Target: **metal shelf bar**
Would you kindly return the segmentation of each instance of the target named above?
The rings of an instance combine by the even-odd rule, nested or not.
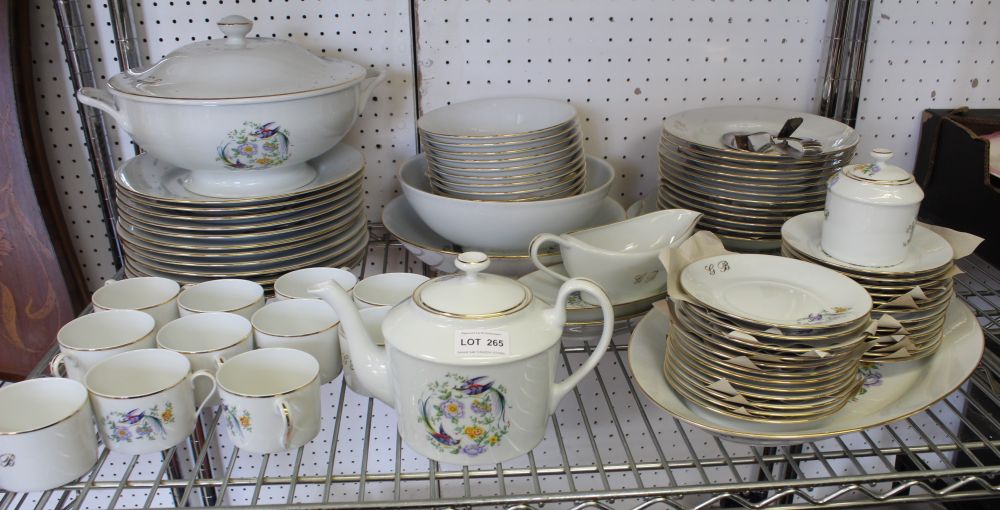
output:
[[[97,492],[105,495],[105,508],[121,507],[125,491],[146,491],[144,507],[154,506],[162,489],[175,494],[179,505],[191,505],[191,494],[215,492],[214,506],[226,505],[230,488],[252,489],[251,505],[262,505],[264,488],[275,487],[284,492],[279,506],[306,510],[314,508],[424,508],[440,506],[534,508],[542,504],[568,504],[614,500],[643,508],[656,502],[672,508],[700,509],[723,503],[752,508],[807,508],[815,503],[828,508],[858,507],[878,504],[977,499],[999,495],[1000,457],[1000,422],[990,410],[1000,408],[996,385],[1000,363],[989,354],[967,388],[960,388],[952,397],[966,404],[946,400],[905,421],[826,441],[806,443],[803,448],[760,449],[709,437],[718,453],[696,448],[691,433],[677,420],[665,416],[655,428],[650,413],[661,412],[638,395],[622,352],[628,348],[622,334],[629,333],[638,321],[624,322],[606,355],[619,365],[612,378],[624,380],[612,399],[608,366],[599,367],[593,376],[608,412],[592,415],[579,388],[552,419],[552,438],[558,451],[541,464],[532,452],[524,465],[458,469],[429,462],[426,469],[403,469],[403,445],[397,433],[393,452],[391,468],[375,462],[372,433],[379,425],[373,399],[366,403],[363,433],[360,462],[345,467],[337,462],[348,398],[346,384],[341,381],[333,411],[335,416],[325,472],[317,474],[302,471],[305,446],[296,452],[290,474],[268,473],[269,455],[259,456],[252,476],[238,476],[250,461],[233,447],[223,470],[215,475],[197,468],[220,451],[218,430],[223,417],[218,408],[204,424],[206,435],[181,459],[174,448],[162,457],[155,476],[137,476],[139,457],[129,458],[123,476],[112,480],[99,476],[110,454],[104,449],[94,470],[81,480],[36,496],[0,493],[0,510],[32,505],[39,509],[94,506]],[[956,278],[957,295],[973,307],[991,343],[1000,347],[1000,273],[974,257],[959,264],[967,273]],[[388,270],[401,260],[410,269],[410,254],[376,225],[360,271],[363,276]],[[600,422],[602,430],[616,435],[622,458],[610,463],[601,452],[592,424]],[[567,414],[578,412],[582,450],[571,462],[565,436]],[[574,370],[573,359],[593,351],[590,341],[566,345],[560,352],[568,374]],[[640,430],[647,436],[656,459],[640,459],[626,435]],[[382,483],[393,485],[390,501],[369,497],[369,488]],[[414,499],[403,492],[405,483],[427,482],[425,495]],[[357,495],[348,500],[333,497],[337,487],[357,486]],[[680,442],[670,454],[661,442],[664,433],[674,433]],[[553,492],[548,477],[564,478],[566,493]],[[581,490],[580,481],[595,476],[600,490]],[[306,496],[305,485],[322,488],[322,496]],[[667,477],[651,487],[644,474]],[[970,466],[956,467],[957,453],[969,459]],[[174,460],[182,460],[185,470],[171,473]],[[474,481],[493,480],[497,486],[477,485],[473,491]],[[716,479],[720,472],[731,474],[732,483]],[[518,479],[531,488],[514,490]],[[816,472],[806,470],[806,463],[818,463]],[[41,375],[45,366],[41,363],[32,374]],[[880,467],[874,470],[865,467],[874,460]],[[835,463],[848,463],[846,471]]]

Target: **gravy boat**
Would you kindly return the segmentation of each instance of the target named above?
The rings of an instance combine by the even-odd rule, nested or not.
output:
[[[556,279],[564,281],[577,277],[591,279],[604,289],[613,303],[628,303],[662,291],[666,288],[667,278],[666,271],[657,258],[659,251],[666,247],[676,246],[688,238],[693,232],[702,213],[684,209],[669,209],[658,211],[602,226],[579,230],[560,235],[546,233],[540,234],[533,239],[530,246],[531,259],[537,268]],[[560,274],[543,265],[538,257],[539,249],[548,241],[559,244],[567,275]]]

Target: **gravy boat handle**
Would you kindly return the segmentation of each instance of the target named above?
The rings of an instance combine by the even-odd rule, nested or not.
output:
[[[547,242],[553,242],[557,244],[561,247],[566,241],[560,236],[547,233],[542,233],[534,237],[530,244],[529,250],[532,263],[540,270],[558,280],[564,281],[568,281],[569,277],[558,273],[550,269],[541,262],[538,255],[538,251],[543,244]]]

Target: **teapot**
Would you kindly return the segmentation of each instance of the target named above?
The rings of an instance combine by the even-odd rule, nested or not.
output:
[[[386,349],[374,345],[350,296],[333,281],[313,285],[309,292],[330,304],[338,314],[347,337],[345,347],[353,363],[357,379],[376,397],[396,409],[398,429],[403,442],[430,459],[454,465],[495,464],[528,453],[544,438],[548,417],[555,411],[561,399],[592,371],[608,348],[614,327],[613,307],[601,287],[586,279],[570,279],[561,286],[554,307],[535,299],[530,289],[514,279],[483,272],[491,265],[488,256],[479,252],[464,252],[454,262],[460,272],[432,279],[418,286],[411,297],[389,310],[381,326]],[[603,313],[603,330],[597,345],[584,363],[563,380],[556,383],[560,354],[560,340],[566,320],[566,302],[572,293],[579,291],[599,303]]]
[[[925,195],[910,173],[899,167],[887,163],[894,153],[887,149],[873,149],[870,154],[875,163],[848,165],[829,180],[821,236],[821,247],[828,255],[845,262],[861,266],[884,267],[900,263],[905,257],[912,238],[919,206]]]

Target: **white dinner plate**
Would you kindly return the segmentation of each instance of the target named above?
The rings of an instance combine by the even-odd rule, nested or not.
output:
[[[199,195],[190,191],[182,185],[192,171],[168,164],[146,153],[140,154],[128,160],[115,171],[115,179],[118,185],[126,191],[157,202],[176,202],[190,205],[199,204],[208,206],[270,204],[324,190],[348,179],[364,169],[364,157],[358,150],[342,142],[329,151],[306,163],[317,171],[317,176],[308,184],[298,189],[277,195],[261,197],[224,199]]]
[[[864,391],[839,411],[830,416],[812,422],[792,424],[765,424],[725,417],[688,405],[667,383],[662,372],[669,321],[660,311],[652,310],[641,320],[631,335],[628,356],[633,377],[647,398],[678,419],[731,441],[759,445],[781,445],[802,443],[855,432],[890,423],[922,411],[956,390],[973,372],[981,359],[984,347],[982,330],[968,306],[956,300],[950,306],[945,325],[945,333],[938,351],[924,359],[900,363],[878,364],[862,370],[866,378]]]
[[[753,254],[727,254],[699,260],[682,269],[680,283],[685,292],[702,305],[728,316],[747,321],[784,328],[827,328],[840,326],[857,320],[871,312],[872,300],[864,288],[849,278],[833,270],[803,261],[777,256]]]
[[[823,153],[814,156],[821,159],[832,152],[842,151],[859,143],[859,136],[855,130],[845,124],[821,116],[767,107],[751,106],[722,106],[690,110],[676,114],[663,121],[663,129],[672,135],[700,147],[716,152],[747,155],[746,151],[733,150],[722,143],[723,134],[734,132],[750,132],[765,131],[777,134],[787,120],[794,117],[802,118],[803,122],[793,135],[800,138],[813,138],[822,144]],[[796,159],[787,156],[751,153],[756,159]]]

